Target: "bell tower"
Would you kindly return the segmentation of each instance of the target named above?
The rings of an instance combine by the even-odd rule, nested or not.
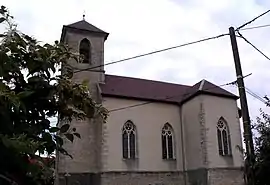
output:
[[[105,74],[103,63],[104,65],[104,44],[109,34],[87,22],[83,19],[83,20],[76,22],[72,24],[63,26],[61,37],[61,42],[66,44],[70,47],[72,51],[83,56],[83,60],[78,63],[77,61],[73,60],[69,61],[69,63],[74,69],[74,80],[79,81],[84,78],[88,78],[92,82],[104,83]]]
[[[102,128],[102,121],[99,117],[82,121],[72,120],[71,125],[76,127],[77,132],[81,134],[81,139],[75,138],[73,142],[65,141],[64,143],[64,147],[73,158],[73,160],[67,156],[57,155],[56,164],[56,185],[76,184],[80,185],[85,184],[91,184],[96,185],[100,184],[101,158]],[[104,83],[105,78],[104,63],[104,44],[109,34],[94,26],[83,19],[83,20],[76,22],[72,24],[63,26],[61,37],[61,42],[68,45],[72,52],[82,55],[84,59],[78,62],[74,59],[67,62],[73,69],[74,73],[72,79],[75,83],[80,83],[85,80],[88,80],[88,84],[92,97],[97,103],[101,103],[101,94],[99,86],[100,83]]]

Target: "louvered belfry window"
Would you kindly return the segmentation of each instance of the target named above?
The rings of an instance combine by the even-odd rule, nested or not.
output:
[[[91,57],[91,47],[90,43],[88,39],[84,38],[85,39],[81,40],[79,48],[79,52],[80,54],[83,58],[83,63],[90,63]]]

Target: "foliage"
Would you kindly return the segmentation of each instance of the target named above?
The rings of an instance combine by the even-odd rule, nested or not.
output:
[[[4,184],[4,182],[11,181],[17,184],[38,184],[42,185],[51,183],[52,172],[47,167],[39,154],[51,155],[57,150],[65,155],[69,155],[63,147],[63,141],[64,137],[71,141],[80,136],[70,125],[72,119],[80,120],[100,116],[105,120],[107,115],[107,110],[92,99],[87,86],[71,82],[72,70],[66,62],[71,59],[77,59],[77,56],[72,53],[69,48],[60,43],[56,42],[52,45],[48,44],[42,44],[35,39],[18,31],[12,22],[13,18],[4,6],[0,7],[0,25],[6,25],[9,29],[0,35],[0,117],[0,184]],[[49,119],[57,116],[63,125],[60,128],[51,126]]]
[[[270,169],[270,115],[264,112],[260,108],[261,116],[257,117],[257,121],[255,126],[254,127],[255,131],[256,131],[258,136],[256,137],[255,138],[255,144],[256,148],[255,152],[256,156],[255,169],[256,185],[268,185],[270,184],[270,180],[268,176]],[[266,104],[268,106],[270,105],[270,101],[267,96],[266,98],[265,96]]]

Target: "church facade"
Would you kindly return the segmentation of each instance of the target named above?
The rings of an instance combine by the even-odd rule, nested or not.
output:
[[[105,106],[110,112],[106,124],[99,118],[89,120],[72,122],[81,135],[81,139],[75,139],[73,143],[65,142],[65,147],[74,159],[57,154],[56,168],[57,176],[57,184],[62,185],[167,185],[243,185],[243,155],[237,148],[242,147],[239,112],[236,101],[238,97],[206,80],[202,80],[194,85],[189,86],[142,79],[117,76],[105,74],[104,67],[104,43],[109,34],[83,20],[63,27],[61,38],[61,42],[68,44],[73,51],[85,55],[85,59],[81,64],[74,61],[68,61],[78,72],[74,73],[73,80],[77,83],[89,78],[89,86],[94,99]]]

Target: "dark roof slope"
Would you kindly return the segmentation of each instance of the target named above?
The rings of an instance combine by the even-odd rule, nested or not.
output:
[[[61,40],[62,42],[67,30],[70,30],[78,32],[90,32],[103,35],[105,37],[105,41],[106,40],[109,34],[109,33],[106,32],[98,28],[84,20],[82,20],[68,25],[64,25],[62,31]]]
[[[216,85],[206,80],[201,80],[201,81],[190,87],[185,94],[182,100],[182,103],[190,99],[199,94],[206,94],[218,96],[231,98],[236,99],[238,99],[239,98],[235,95],[225,90],[219,86]]]
[[[201,93],[210,94],[218,96],[223,96],[236,99],[238,97],[225,90],[205,80],[202,81],[192,86],[183,85],[163,82],[142,79],[126,77],[111,75],[105,75],[105,84],[101,84],[101,88],[103,96],[118,97],[133,99],[137,99],[144,100],[165,102],[172,103],[179,103],[187,100],[195,96],[198,92]]]
[[[202,90],[204,92],[212,93],[217,95],[221,95],[231,97],[238,97],[233,94],[214,84],[206,80],[203,80],[200,82],[203,83],[201,91]],[[204,83],[202,82],[204,81]]]
[[[105,75],[105,84],[101,84],[102,94],[106,96],[110,96],[127,98],[140,99],[156,101],[169,102],[173,103],[174,102],[179,102],[179,99],[181,99],[182,95],[190,86],[162,82],[142,79],[126,77],[110,75]]]
[[[78,29],[89,31],[94,32],[103,33],[107,33],[102,30],[98,28],[84,20],[82,20],[68,25],[65,27],[68,27]]]

